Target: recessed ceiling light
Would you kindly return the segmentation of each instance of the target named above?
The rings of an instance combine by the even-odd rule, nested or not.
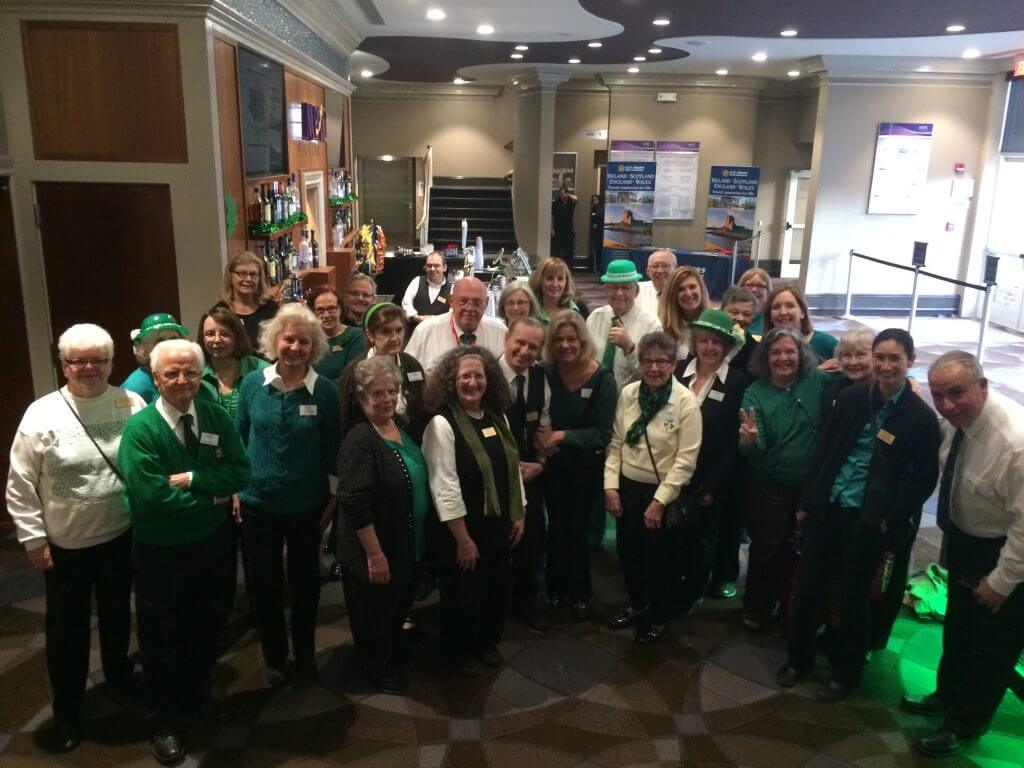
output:
[[[724,68],[720,68],[715,71],[716,76],[717,75],[722,76],[728,75],[729,71],[728,69]]]
[[[642,62],[646,61],[646,57],[644,56],[636,56],[632,59],[636,62]]]
[[[568,60],[568,63],[573,64],[579,64],[581,60],[577,57],[573,57]]]
[[[767,60],[767,54],[764,52],[757,52],[751,56],[752,60],[756,62],[763,62]]]
[[[949,33],[959,33],[965,31],[966,28],[965,25],[961,24],[954,23],[947,26],[945,30]]]
[[[798,33],[796,29],[788,28],[790,29],[785,29],[780,32],[780,36],[785,37],[795,37]]]
[[[654,55],[661,54],[663,49],[655,47],[651,47],[653,48],[648,49],[648,53]]]
[[[523,44],[519,44],[515,46],[515,50],[518,51],[525,51],[529,50],[529,46]]]
[[[927,65],[923,65],[923,66],[918,67],[916,71],[921,72],[928,72],[933,71],[931,67]]]
[[[394,160],[394,156],[390,154],[385,154],[381,156],[380,157],[381,160],[386,162],[390,162]]]
[[[639,67],[634,66],[630,66],[627,71],[632,74],[639,73],[640,70]]]
[[[981,54],[980,50],[976,48],[967,48],[963,53],[961,57],[971,59],[979,57]]]
[[[524,57],[522,53],[514,53],[510,54],[510,59],[519,60],[524,58]]]
[[[440,21],[445,19],[446,15],[445,11],[439,8],[429,8],[426,13],[426,19],[433,21]]]
[[[588,43],[588,47],[593,48],[601,48],[603,44],[601,42],[597,41],[593,41]]]
[[[461,85],[467,83],[464,79],[460,77],[456,77],[453,82],[457,85]]]
[[[667,26],[671,23],[669,19],[662,17],[658,17],[660,18],[655,18],[652,22],[653,25],[658,26]]]
[[[489,35],[494,33],[494,27],[490,24],[485,23],[478,25],[476,30],[477,34],[484,35]]]
[[[373,72],[372,71],[367,69],[363,69],[360,74],[364,78],[369,78],[373,76]]]
[[[800,70],[791,70],[787,72],[788,77],[794,78],[799,77],[801,74]]]

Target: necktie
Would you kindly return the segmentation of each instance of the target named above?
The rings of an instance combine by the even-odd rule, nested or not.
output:
[[[512,426],[515,431],[515,437],[520,450],[521,456],[526,449],[526,438],[525,429],[526,419],[525,382],[525,376],[522,374],[518,374],[514,377],[515,389],[515,397],[512,409]]]
[[[609,370],[613,370],[616,346],[612,343],[609,332],[609,337],[606,341],[606,345],[603,352],[601,363],[603,367]],[[621,323],[617,316],[612,318],[611,328],[614,328]]]
[[[937,523],[943,531],[947,530],[949,522],[952,503],[952,492],[958,454],[961,448],[964,436],[963,429],[957,429],[952,440],[947,458],[944,465],[941,478],[937,509]]]
[[[196,456],[199,444],[195,434],[192,428],[193,418],[191,414],[183,414],[178,422],[182,424],[184,433],[184,442],[186,450],[192,457]]]
[[[462,345],[467,346],[475,346],[477,338],[476,335],[477,334],[465,332],[459,336],[459,340]]]

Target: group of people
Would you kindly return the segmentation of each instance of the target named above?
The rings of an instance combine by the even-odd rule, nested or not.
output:
[[[605,620],[613,630],[631,629],[641,647],[663,639],[673,617],[692,615],[705,597],[734,598],[744,530],[751,541],[742,622],[752,632],[765,632],[781,617],[789,633],[789,660],[777,675],[780,686],[795,686],[812,672],[821,627],[831,639],[832,672],[818,699],[837,702],[858,684],[868,651],[884,647],[900,605],[923,505],[941,476],[938,517],[947,534],[951,593],[938,691],[903,701],[913,711],[946,716],[941,728],[920,742],[925,754],[953,754],[986,729],[1024,644],[1024,423],[1022,409],[988,388],[978,362],[964,353],[947,353],[931,366],[928,382],[944,425],[915,391],[913,339],[903,330],[850,331],[839,340],[813,329],[801,291],[753,268],[713,307],[700,273],[661,250],[650,257],[644,283],[631,260],[612,261],[601,278],[608,304],[590,311],[576,295],[570,270],[559,258],[543,259],[526,282],[515,282],[502,293],[497,319],[487,316],[487,288],[475,277],[445,282],[443,258],[433,253],[402,306],[376,301],[372,278],[355,274],[342,293],[321,286],[299,304],[275,305],[257,257],[244,252],[228,263],[221,300],[201,318],[194,343],[172,315],[147,316],[131,339],[139,367],[120,388],[108,384],[115,345],[104,329],[84,323],[65,330],[58,344],[66,385],[29,406],[13,444],[6,500],[30,563],[47,578],[47,659],[58,749],[77,746],[88,662],[91,597],[96,596],[105,685],[115,692],[132,687],[129,596],[134,583],[144,687],[153,720],[151,745],[158,761],[174,765],[185,757],[184,724],[190,717],[221,722],[227,715],[208,687],[234,597],[240,553],[268,685],[315,680],[315,631],[320,592],[319,552],[328,530],[341,578],[356,655],[367,681],[395,695],[409,687],[397,657],[424,572],[438,580],[442,653],[453,672],[471,678],[503,663],[498,647],[508,617],[543,632],[558,622],[592,619],[589,533],[611,516],[629,603]]]

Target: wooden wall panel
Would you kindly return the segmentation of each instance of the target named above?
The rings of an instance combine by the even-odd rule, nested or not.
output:
[[[297,174],[301,171],[314,170],[327,170],[327,152],[326,141],[314,142],[293,140],[288,138],[289,163],[290,171]],[[302,102],[320,105],[325,105],[324,88],[291,71],[285,70],[285,98],[287,111],[293,103]]]
[[[247,247],[246,225],[246,205],[253,191],[245,186],[242,156],[236,53],[235,45],[216,37],[214,41],[214,49],[219,129],[219,139],[222,169],[223,187],[222,193],[225,199],[229,193],[236,206],[236,223],[233,231],[226,231],[227,251],[229,259]]]
[[[26,21],[21,24],[35,159],[138,162],[188,162],[177,25],[56,21]]]

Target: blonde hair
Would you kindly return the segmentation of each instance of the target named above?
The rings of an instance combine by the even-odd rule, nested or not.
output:
[[[575,330],[580,341],[580,362],[594,359],[596,349],[585,322],[581,315],[573,310],[562,310],[551,319],[548,328],[544,348],[544,359],[550,361],[556,360],[555,350],[556,338],[561,327],[565,325],[571,325]]]
[[[282,306],[273,318],[260,323],[259,352],[265,358],[273,362],[278,359],[276,345],[279,337],[288,325],[297,325],[305,327],[311,338],[312,342],[309,364],[312,365],[322,359],[327,350],[327,337],[318,318],[304,304],[289,303]]]
[[[558,302],[558,307],[565,307],[571,299],[576,297],[576,288],[570,271],[565,261],[556,257],[549,257],[542,260],[533,271],[528,280],[529,287],[543,307],[543,279],[551,271],[559,271],[564,273],[566,277],[566,283]]]
[[[699,286],[701,295],[701,303],[696,317],[710,306],[709,292],[701,275],[693,266],[683,266],[678,268],[671,274],[659,299],[658,319],[661,321],[664,331],[674,338],[677,342],[688,341],[689,335],[688,321],[684,319],[678,304],[678,294],[680,287],[685,280],[692,278],[696,280]]]
[[[271,296],[271,291],[265,279],[264,266],[263,260],[253,252],[247,250],[240,252],[230,259],[225,269],[220,299],[230,307],[235,300],[232,281],[232,274],[240,266],[247,264],[253,264],[257,269],[258,274],[257,291],[256,291],[259,303],[266,301]]]

